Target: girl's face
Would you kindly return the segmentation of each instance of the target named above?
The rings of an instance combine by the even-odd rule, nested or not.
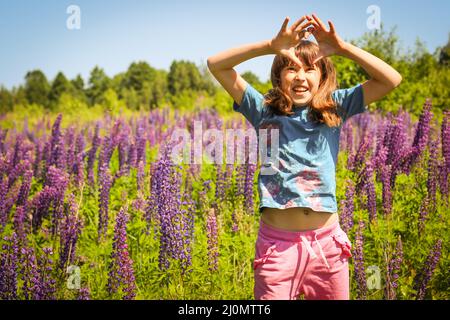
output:
[[[317,66],[309,67],[303,63],[303,68],[296,65],[287,66],[281,70],[281,89],[292,99],[294,106],[303,106],[307,105],[318,90],[321,76],[320,70]]]

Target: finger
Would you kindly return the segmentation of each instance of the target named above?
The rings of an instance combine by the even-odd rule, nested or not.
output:
[[[313,65],[315,64],[323,58],[325,56],[322,54],[318,54],[313,61]]]
[[[281,28],[282,31],[286,31],[287,30],[287,26],[289,22],[289,17],[286,17]]]
[[[314,14],[312,15],[315,20],[323,30],[326,30],[326,26],[325,25],[321,20],[321,19]]]
[[[330,30],[332,33],[336,33],[336,31],[334,25],[331,21],[328,21],[329,27],[330,25]]]
[[[293,54],[288,57],[297,65],[302,68],[303,68],[303,64],[302,63],[295,54]]]
[[[288,51],[283,54],[286,56],[286,57],[297,65],[302,68],[303,66],[302,62],[299,59],[295,54],[293,51]]]
[[[313,25],[314,25],[314,22],[312,21],[308,21],[299,26],[294,29],[296,30],[294,31],[299,32],[303,30],[307,28],[306,27]]]
[[[292,31],[296,30],[297,27],[305,20],[306,20],[306,16],[304,16],[298,20],[291,26],[291,30],[294,30]]]

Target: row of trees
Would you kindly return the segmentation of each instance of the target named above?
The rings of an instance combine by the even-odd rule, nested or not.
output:
[[[117,101],[131,110],[152,109],[168,102],[180,108],[187,104],[194,104],[198,97],[209,97],[211,105],[220,111],[227,112],[232,110],[232,99],[222,90],[218,90],[205,66],[199,67],[188,61],[173,61],[169,71],[155,69],[146,62],[136,62],[131,64],[126,72],[118,74],[111,78],[98,66],[92,70],[87,85],[80,75],[70,81],[61,71],[50,83],[42,71],[36,70],[26,73],[24,85],[9,90],[0,86],[0,113],[12,111],[16,105],[36,104],[50,110],[58,109],[58,105],[72,105],[68,102],[78,101],[90,107],[96,104],[107,105]],[[418,116],[425,98],[432,97],[434,107],[443,111],[450,106],[450,40],[445,46],[437,48],[434,53],[429,53],[424,44],[418,39],[413,50],[403,51],[394,27],[390,32],[386,32],[381,25],[381,29],[370,32],[351,42],[377,56],[391,65],[403,75],[403,81],[399,88],[380,101],[371,105],[371,108],[383,111],[395,111],[401,106]],[[340,89],[350,87],[369,79],[367,73],[352,60],[333,55],[332,59],[337,70]],[[271,87],[270,81],[262,82],[254,73],[246,72],[242,76],[262,93],[267,92]],[[182,99],[188,95],[189,99]]]
[[[87,86],[80,75],[70,81],[62,72],[58,72],[54,80],[50,82],[41,70],[34,70],[27,73],[25,77],[25,84],[10,91],[3,87],[0,88],[0,113],[11,111],[16,104],[37,104],[51,110],[57,106],[63,96],[73,98],[90,105],[105,103],[105,98],[112,92],[116,94],[118,98],[123,100],[129,109],[152,109],[171,97],[179,95],[187,91],[204,92],[213,96],[215,87],[205,68],[198,68],[194,63],[187,61],[175,61],[171,64],[169,72],[153,68],[146,62],[141,61],[131,64],[126,72],[118,74],[112,78],[108,77],[104,70],[97,66],[91,71]]]

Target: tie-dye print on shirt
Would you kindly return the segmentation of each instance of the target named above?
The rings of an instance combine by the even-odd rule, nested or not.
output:
[[[307,119],[308,106],[294,108],[294,114],[290,116],[280,116],[270,113],[263,103],[264,97],[248,83],[241,104],[234,102],[233,107],[235,111],[242,113],[255,129],[259,137],[259,129],[279,129],[279,143],[278,166],[268,162],[260,165],[271,166],[275,171],[275,175],[258,175],[258,190],[260,198],[259,212],[263,207],[267,207],[283,209],[293,207],[308,207],[316,211],[335,213],[337,211],[335,171],[339,146],[339,138],[342,125],[352,116],[368,110],[364,104],[363,93],[361,84],[345,89],[339,89],[332,92],[332,97],[338,106],[338,112],[343,121],[340,127],[329,128],[326,124],[315,123]]]

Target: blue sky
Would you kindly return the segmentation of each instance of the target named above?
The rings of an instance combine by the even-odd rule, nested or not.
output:
[[[74,78],[79,72],[86,81],[94,65],[100,66],[111,76],[126,70],[131,62],[145,60],[153,67],[168,70],[172,61],[183,59],[193,61],[198,65],[206,63],[207,57],[223,50],[243,44],[271,38],[277,33],[285,16],[290,16],[292,21],[305,14],[316,13],[323,21],[332,20],[342,38],[347,40],[354,39],[369,31],[365,23],[370,15],[366,11],[369,5],[379,6],[381,13],[381,20],[387,31],[395,25],[404,48],[412,48],[417,37],[423,41],[430,52],[447,43],[450,27],[450,1],[442,0],[419,1],[415,0],[348,0],[342,1],[320,0],[309,1],[223,0],[219,1],[191,0],[104,0],[42,0],[38,1],[24,0],[0,0],[0,37],[2,45],[0,52],[0,84],[9,88],[23,83],[26,72],[35,69],[41,69],[51,81],[58,71],[63,71],[67,77]],[[249,69],[265,81],[268,77],[273,56],[266,56],[253,59],[236,67],[241,73]],[[81,30],[70,30],[65,26],[69,15],[66,11],[70,4],[78,5],[81,10]]]

